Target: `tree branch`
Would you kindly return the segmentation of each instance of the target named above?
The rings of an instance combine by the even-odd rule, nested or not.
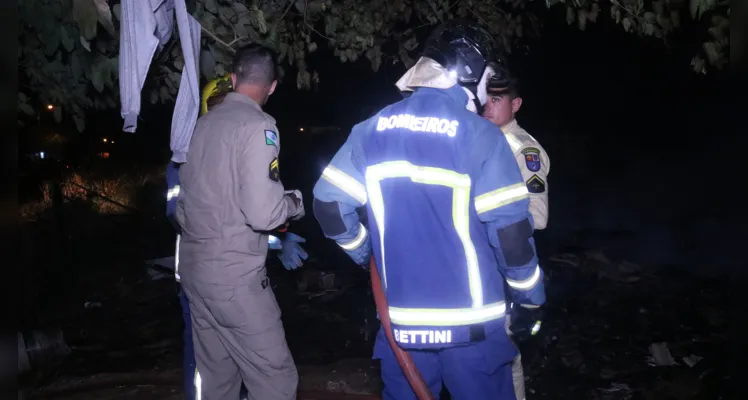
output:
[[[304,23],[314,32],[320,36],[330,41],[335,40],[322,34],[313,27],[307,20],[307,18],[308,0],[305,0],[304,17]]]
[[[276,21],[274,28],[276,31],[278,25],[283,19],[290,9],[294,4],[294,0],[291,0],[281,16]]]
[[[440,22],[443,22],[443,20],[440,16],[439,18],[439,13],[436,7],[433,2],[434,1],[428,0],[427,2],[429,5],[433,12],[435,17],[437,17]]]
[[[235,54],[236,50],[231,46],[236,40],[232,41],[230,44],[223,41],[210,31],[205,28],[205,27],[201,25],[201,31],[208,35],[212,39],[219,44],[223,45],[225,47],[233,54]]]

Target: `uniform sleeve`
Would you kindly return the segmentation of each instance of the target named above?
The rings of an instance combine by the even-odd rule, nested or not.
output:
[[[361,137],[363,133],[358,124],[353,130],[349,137],[324,170],[313,191],[314,196],[313,211],[326,237],[332,239],[359,265],[365,265],[368,261],[371,251],[370,239],[366,228],[361,222],[356,209],[366,204],[367,196],[364,177],[360,168],[362,155],[361,146]]]
[[[474,201],[479,220],[486,224],[490,243],[495,252],[501,272],[505,278],[512,301],[522,304],[540,305],[546,302],[543,281],[543,272],[539,266],[533,237],[533,229],[529,211],[529,194],[512,152],[504,136],[497,134],[488,137],[495,137],[495,143],[476,143],[490,149],[485,159],[474,158],[474,162],[479,162]]]
[[[300,209],[291,197],[284,194],[284,188],[280,180],[278,157],[279,149],[279,143],[277,129],[274,125],[266,124],[265,129],[249,126],[245,126],[239,134],[236,162],[237,166],[235,180],[238,185],[239,205],[244,216],[246,224],[256,231],[270,231],[278,227],[299,213]]]
[[[541,230],[546,228],[549,216],[548,199],[548,191],[547,176],[549,172],[550,162],[545,151],[540,147],[528,146],[521,149],[516,155],[516,160],[522,174],[522,177],[527,186],[530,198],[529,209],[533,219],[535,230]]]

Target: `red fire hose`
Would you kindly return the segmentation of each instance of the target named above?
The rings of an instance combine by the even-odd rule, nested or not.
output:
[[[394,353],[394,354],[418,400],[434,400],[429,390],[409,354],[398,346],[395,342],[391,328],[386,297],[382,289],[381,279],[377,269],[374,257],[370,258],[370,271],[372,288],[381,323],[389,343]]]

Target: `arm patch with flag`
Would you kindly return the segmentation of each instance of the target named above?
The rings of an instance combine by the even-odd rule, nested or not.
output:
[[[528,147],[524,149],[523,148],[522,153],[525,157],[525,162],[527,167],[530,171],[535,172],[539,171],[541,167],[540,154],[540,150],[536,148],[532,147]]]
[[[271,130],[265,130],[265,139],[266,145],[269,145],[278,147],[278,137],[277,133]]]

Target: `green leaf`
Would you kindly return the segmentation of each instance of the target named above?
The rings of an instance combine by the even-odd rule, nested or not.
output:
[[[101,64],[97,63],[92,65],[91,76],[91,80],[94,87],[100,94],[104,90],[104,72],[101,67]]]
[[[34,115],[35,113],[34,109],[29,105],[25,103],[20,103],[19,106],[20,110],[26,114],[29,115]]]
[[[115,6],[114,4],[112,11],[115,16],[118,19],[116,20],[121,20],[121,4],[116,4]]]
[[[85,119],[78,115],[74,114],[72,117],[73,121],[76,126],[77,130],[82,133],[85,129],[86,126]]]
[[[377,72],[381,65],[381,50],[380,46],[376,46],[371,48],[366,51],[366,57],[370,60],[372,67],[372,71]]]
[[[203,3],[205,7],[206,10],[213,14],[218,14],[219,10],[216,0],[205,0]]]
[[[74,80],[78,81],[82,77],[84,76],[83,68],[81,65],[79,58],[75,52],[70,55],[70,69]]]
[[[73,0],[73,15],[76,22],[78,23],[82,38],[86,39],[88,42],[96,36],[99,17],[97,7],[92,0]]]
[[[69,52],[73,51],[75,47],[75,36],[69,33],[65,26],[61,24],[60,29],[60,36],[61,42],[64,48]]]
[[[80,36],[80,41],[82,45],[86,50],[90,52],[91,51],[90,42],[87,40],[82,36]]]
[[[159,95],[162,102],[162,103],[170,99],[170,91],[168,87],[166,86],[161,86],[159,90]]]
[[[44,51],[45,55],[50,56],[54,55],[59,47],[60,43],[60,37],[57,33],[47,36],[45,35],[43,39],[44,45]]]
[[[215,58],[210,50],[204,50],[200,54],[200,70],[204,77],[209,80],[213,78],[215,74],[216,62]]]
[[[61,123],[62,119],[62,107],[60,106],[58,106],[53,109],[53,116],[55,120],[58,124]]]
[[[113,24],[111,10],[108,4],[107,0],[93,0],[97,11],[98,16],[98,20],[105,29],[111,35],[115,35],[116,31]]]

